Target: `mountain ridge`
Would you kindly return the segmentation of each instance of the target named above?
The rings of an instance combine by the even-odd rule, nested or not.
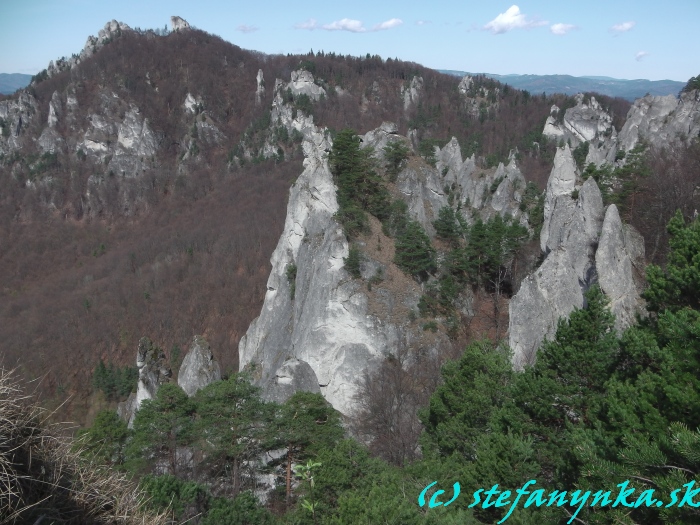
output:
[[[548,95],[555,93],[561,93],[569,95],[586,92],[594,92],[613,97],[621,97],[631,102],[648,94],[658,96],[673,94],[676,97],[681,90],[685,86],[685,82],[671,80],[619,79],[603,76],[576,76],[555,74],[550,75],[514,74],[501,75],[490,73],[477,73],[517,88],[527,90],[533,93],[544,93]],[[454,70],[438,70],[439,72],[456,76],[472,75],[477,74]]]
[[[0,94],[9,95],[22,88],[26,87],[31,82],[32,75],[17,73],[0,73]]]

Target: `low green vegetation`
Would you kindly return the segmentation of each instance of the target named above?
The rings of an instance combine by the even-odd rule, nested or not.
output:
[[[690,78],[684,87],[681,92],[683,93],[685,92],[689,92],[693,90],[700,89],[700,75],[698,75],[698,76]]]
[[[101,358],[93,373],[93,387],[98,390],[101,390],[109,400],[121,400],[129,396],[130,393],[136,391],[138,377],[138,369],[135,367],[117,367],[111,362],[106,366]]]
[[[361,277],[361,270],[360,266],[361,260],[361,252],[359,248],[355,245],[350,245],[348,257],[344,258],[345,268],[350,274],[353,278],[357,279]]]
[[[386,168],[390,181],[395,181],[398,174],[403,167],[409,155],[409,150],[407,145],[402,141],[397,140],[390,142],[383,148],[384,156],[386,163]]]

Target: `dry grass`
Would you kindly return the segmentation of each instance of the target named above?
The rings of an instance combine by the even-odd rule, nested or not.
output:
[[[46,413],[23,392],[10,371],[0,368],[0,523],[44,525],[55,524],[134,524],[164,525],[170,522],[166,514],[157,515],[143,510],[144,496],[130,480],[106,467],[92,464],[83,459],[73,445],[72,439],[61,436],[60,428],[46,424]]]

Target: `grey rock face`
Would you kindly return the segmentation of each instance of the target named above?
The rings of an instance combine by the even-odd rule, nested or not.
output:
[[[0,134],[0,153],[5,154],[18,150],[23,147],[25,141],[30,139],[26,138],[23,132],[24,128],[33,121],[35,115],[39,113],[39,105],[35,98],[29,93],[21,90],[16,100],[10,99],[11,100],[0,101],[0,118],[5,122],[5,131]]]
[[[201,100],[199,97],[195,98],[191,93],[187,93],[184,103],[184,107],[186,111],[190,114],[197,114],[199,105],[201,104]]]
[[[571,141],[573,147],[583,142],[592,142],[600,137],[609,136],[613,131],[612,118],[593,96],[585,103],[583,94],[576,94],[577,105],[566,110],[562,122],[558,122],[556,118],[560,111],[557,106],[553,106],[544,127],[543,134],[548,137],[558,140]]]
[[[259,69],[256,78],[257,87],[256,88],[256,105],[260,105],[265,92],[264,81],[264,77],[262,69]]]
[[[544,220],[540,237],[541,251],[546,252],[557,246],[562,235],[561,229],[569,220],[575,206],[570,196],[576,185],[576,169],[573,157],[567,143],[563,148],[557,149],[554,160],[554,165],[549,178],[545,195],[544,210]],[[567,197],[562,199],[559,197]]]
[[[209,343],[201,336],[194,336],[189,349],[181,365],[178,376],[178,385],[191,397],[200,389],[216,381],[221,380],[221,374],[218,362],[214,358]]]
[[[626,122],[619,134],[619,147],[628,152],[635,147],[639,140],[647,140],[652,146],[661,147],[674,143],[686,143],[697,137],[700,132],[700,90],[694,90],[689,92],[682,93],[679,100],[670,95],[664,97],[658,96],[647,96],[636,100],[628,113]]]
[[[40,136],[37,140],[37,143],[40,149],[45,153],[54,153],[62,150],[64,141],[53,127],[50,126],[45,128]]]
[[[616,317],[616,330],[620,332],[632,325],[635,319],[635,314],[642,312],[644,303],[640,296],[641,288],[635,279],[635,275],[643,276],[644,256],[644,241],[640,234],[630,226],[623,225],[616,206],[613,204],[608,207],[602,227],[599,244],[595,257],[596,266],[598,270],[598,278],[602,290],[609,297],[611,310]]]
[[[292,108],[285,104],[280,93],[287,85],[277,80],[271,116],[272,124],[300,132],[303,136],[304,170],[291,189],[284,231],[271,259],[272,269],[261,314],[251,325],[239,344],[240,368],[249,368],[268,399],[282,399],[299,389],[315,391],[314,384],[335,408],[345,414],[352,413],[359,380],[365,371],[373,369],[396,348],[399,339],[413,341],[421,338],[423,332],[414,334],[407,320],[406,310],[415,309],[421,293],[417,290],[394,295],[379,284],[371,299],[363,282],[349,278],[342,259],[348,255],[348,244],[342,229],[332,218],[338,208],[336,190],[326,159],[332,144],[325,131],[314,127],[312,118],[300,112],[293,118]],[[498,182],[493,198],[489,190],[483,211],[487,214],[519,212],[515,197],[519,184],[524,189],[524,180],[514,162],[478,176],[473,157],[462,162],[459,145],[455,139],[436,153],[437,167],[406,168],[398,176],[397,187],[405,195],[412,217],[420,221],[430,230],[438,210],[450,202],[444,185],[452,186],[458,202],[466,203],[466,194],[475,185],[482,190]],[[364,144],[380,148],[389,141],[402,140],[393,124],[386,123],[362,137]],[[361,268],[364,277],[388,270],[376,261],[363,261]],[[437,336],[425,348],[433,349],[446,342]],[[296,272],[287,273],[293,266]]]
[[[119,418],[128,423],[130,429],[133,425],[133,421],[138,408],[136,401],[136,393],[132,392],[126,400],[118,403],[117,410],[117,414]]]
[[[387,122],[383,122],[379,128],[367,132],[362,138],[363,147],[371,146],[375,151],[375,156],[381,160],[384,158],[383,149],[385,147],[391,142],[399,140],[407,140],[398,135],[398,129],[395,123]]]
[[[187,21],[182,18],[178,16],[171,16],[171,25],[172,31],[179,31],[186,30],[190,29],[190,25]]]
[[[441,208],[451,204],[461,209],[465,219],[470,223],[476,214],[485,220],[497,215],[521,218],[521,223],[527,226],[527,221],[520,210],[519,205],[526,182],[513,157],[506,167],[501,163],[496,170],[479,170],[476,166],[474,156],[463,161],[458,140],[454,138],[442,148],[436,148],[436,168],[423,165],[417,168],[409,166],[399,174],[396,183],[398,189],[407,203],[410,215],[421,224],[430,235],[434,235],[434,228],[432,224]]]
[[[473,78],[471,76],[467,75],[461,79],[459,84],[458,87],[460,94],[465,95],[469,92],[470,89],[473,82]]]
[[[62,107],[60,95],[57,91],[54,91],[49,106],[48,127],[54,127],[58,123],[60,115],[62,114]]]
[[[305,94],[314,100],[320,99],[321,95],[325,95],[326,93],[325,89],[315,84],[313,75],[309,71],[303,70],[299,70],[291,72],[291,81],[287,86],[291,91],[293,95]]]
[[[126,32],[133,31],[127,24],[115,20],[111,20],[99,31],[97,36],[89,36],[80,54],[67,59],[63,58],[50,62],[47,68],[48,77],[50,77],[62,71],[71,69],[88,57],[91,56],[106,44],[120,37]]]
[[[273,385],[279,369],[288,359],[295,358],[308,364],[315,374],[322,393],[339,411],[350,413],[358,370],[364,370],[371,359],[388,354],[390,350],[391,330],[385,330],[378,320],[367,315],[367,297],[361,292],[359,284],[349,279],[342,259],[348,255],[348,244],[340,227],[332,219],[338,208],[333,181],[327,162],[327,153],[331,146],[324,133],[306,123],[295,120],[292,124],[304,134],[305,169],[291,189],[283,233],[271,259],[272,269],[261,314],[251,325],[239,345],[241,368],[252,364],[258,384]],[[287,270],[292,265],[296,266],[295,296],[292,301]],[[273,108],[283,120],[287,118],[286,107]]]
[[[522,369],[525,365],[533,363],[537,349],[545,338],[554,337],[559,317],[567,317],[572,310],[583,306],[583,293],[596,279],[594,256],[603,217],[603,201],[598,187],[593,179],[588,179],[580,189],[578,201],[574,201],[569,193],[553,194],[557,184],[548,185],[547,198],[552,204],[548,221],[549,231],[541,237],[542,245],[549,252],[542,264],[535,272],[524,279],[518,292],[511,300],[509,307],[509,329],[510,345],[513,350],[513,364],[516,369]],[[550,177],[551,182],[557,170],[556,166]]]
[[[154,156],[157,150],[157,139],[150,127],[147,119],[142,117],[138,108],[134,106],[125,111],[123,119],[119,119],[116,114],[118,106],[122,103],[117,95],[104,93],[102,97],[103,101],[101,113],[94,113],[88,117],[89,125],[78,148],[82,149],[86,154],[107,163],[107,167],[113,174],[128,177],[136,177],[142,174],[148,165],[148,161]]]
[[[418,76],[414,76],[408,86],[401,86],[401,95],[404,100],[404,110],[408,110],[412,104],[417,104],[424,87],[424,81],[422,77]]]
[[[139,377],[136,396],[134,415],[144,400],[154,398],[159,387],[163,384],[169,382],[172,376],[172,372],[166,362],[166,357],[163,351],[154,345],[149,338],[143,337],[139,342],[137,353],[136,365],[139,370]],[[129,423],[130,428],[133,424],[133,416]]]
[[[279,403],[283,403],[289,399],[294,393],[301,391],[315,393],[321,393],[317,376],[309,364],[304,361],[294,358],[285,361],[278,369],[275,374],[263,388],[263,396],[265,400]]]
[[[631,228],[622,224],[616,207],[612,205],[604,212],[602,197],[597,185],[591,177],[580,187],[577,201],[570,197],[577,184],[570,150],[566,147],[558,150],[548,184],[545,199],[545,219],[541,235],[541,247],[546,256],[541,267],[524,279],[518,292],[510,301],[509,342],[514,353],[513,364],[516,370],[534,362],[537,350],[545,338],[552,338],[555,334],[559,318],[568,316],[574,309],[583,307],[583,294],[594,282],[599,282],[602,290],[609,297],[611,310],[616,316],[616,329],[621,330],[629,326],[642,305],[640,297],[644,259],[643,238]]]

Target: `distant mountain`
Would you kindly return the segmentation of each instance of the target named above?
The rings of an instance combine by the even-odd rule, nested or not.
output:
[[[540,93],[545,92],[546,94],[561,93],[570,95],[582,92],[595,92],[613,97],[619,97],[632,101],[647,94],[656,95],[677,95],[684,86],[684,82],[668,80],[653,81],[641,79],[635,80],[616,79],[603,76],[590,76],[576,77],[568,75],[502,75],[482,73],[486,76],[520,89],[524,89],[534,93]],[[457,76],[463,76],[470,73],[451,70],[440,70],[440,72]]]
[[[32,75],[16,73],[0,73],[0,94],[12,94],[18,89],[25,87],[31,82]]]

